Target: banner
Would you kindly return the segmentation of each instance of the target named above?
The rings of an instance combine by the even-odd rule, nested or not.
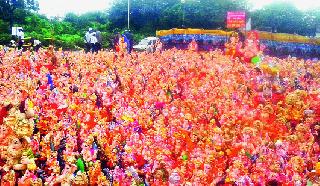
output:
[[[245,28],[246,26],[246,13],[244,12],[228,12],[227,15],[227,28]]]

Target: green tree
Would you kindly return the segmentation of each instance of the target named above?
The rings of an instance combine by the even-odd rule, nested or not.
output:
[[[266,27],[270,27],[271,28],[273,32],[279,32],[297,34],[303,34],[305,29],[306,24],[304,21],[304,16],[303,12],[299,10],[292,4],[283,1],[277,2],[278,1],[266,6],[260,10],[255,11],[252,16],[254,21],[253,22],[253,27],[262,30],[266,28]]]
[[[304,35],[315,36],[316,31],[317,27],[320,27],[320,10],[318,9],[312,9],[305,12],[304,11],[303,23],[305,24],[305,28],[303,33],[300,33]]]
[[[7,29],[9,25],[9,23],[4,21],[3,19],[0,19],[0,44],[4,44],[8,43],[8,40],[9,42],[11,38],[10,34],[7,33]]]
[[[185,27],[197,28],[212,29],[221,28],[225,28],[226,24],[226,16],[228,11],[248,11],[247,4],[247,0],[236,0],[238,1],[230,0],[202,0],[198,1],[190,0],[186,0],[185,5]]]
[[[72,32],[75,33],[82,38],[80,40],[78,43],[78,46],[83,46],[83,38],[88,28],[92,28],[100,31],[102,36],[103,42],[103,46],[106,47],[110,45],[110,39],[112,36],[111,32],[110,34],[111,23],[108,19],[108,17],[106,13],[102,12],[91,12],[76,16],[78,15],[72,13],[68,13],[65,17],[63,21],[72,25],[70,26],[76,30]]]
[[[39,9],[39,5],[37,0],[1,0],[0,3],[0,17],[9,22],[10,29],[13,25],[15,20],[15,16],[14,14],[17,9],[26,10],[33,10],[35,11]]]
[[[180,0],[160,0],[156,1],[140,0],[132,0],[130,4],[130,29],[139,32],[146,32],[154,34],[156,29],[161,29],[163,25],[161,24],[160,20],[165,10],[180,3]],[[127,0],[119,0],[115,1],[110,10],[108,11],[109,19],[113,28],[127,29],[127,16],[128,12],[127,8]]]
[[[241,10],[245,11],[248,10],[246,0],[240,0],[236,1],[232,0],[185,0],[184,4],[181,0],[160,0],[156,1],[138,0],[131,0],[130,17],[130,28],[135,31],[143,33],[150,33],[154,34],[156,30],[162,29],[166,29],[185,26],[187,27],[204,28],[223,28],[225,25],[225,19],[227,11],[234,10]],[[109,12],[109,16],[113,27],[125,29],[127,26],[127,0],[119,0],[114,3]]]

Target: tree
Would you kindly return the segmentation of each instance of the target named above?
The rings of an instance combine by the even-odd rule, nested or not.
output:
[[[212,29],[221,28],[225,28],[226,24],[226,16],[228,11],[248,11],[247,4],[247,0],[236,0],[238,1],[230,0],[201,0],[197,1],[193,0],[187,0],[185,3],[185,23],[186,27],[197,28]]]
[[[15,16],[14,14],[17,9],[24,10],[31,10],[36,11],[39,9],[39,5],[37,0],[1,0],[0,3],[0,14],[1,18],[5,20],[5,21],[9,21],[9,28],[10,30],[13,25]]]
[[[297,34],[302,34],[304,31],[306,24],[303,20],[303,16],[304,17],[303,13],[299,10],[293,5],[289,3],[280,1],[281,2],[275,2],[269,5],[268,5],[260,10],[255,11],[252,16],[254,21],[253,22],[253,27],[262,30],[267,27],[271,27],[273,32],[279,32]]]
[[[131,0],[130,17],[130,28],[139,32],[150,33],[154,34],[156,30],[163,29],[168,29],[182,26],[198,28],[223,28],[225,25],[225,18],[227,11],[238,10],[247,11],[247,0],[185,0],[184,3],[179,0],[160,0],[156,1],[140,0]],[[109,12],[109,18],[111,21],[113,27],[122,28],[126,28],[127,22],[127,0],[119,0],[114,3]]]
[[[318,9],[312,9],[304,13],[303,22],[304,22],[306,27],[305,28],[305,33],[304,31],[303,35],[315,36],[315,34],[317,31],[317,27],[320,28],[320,10]]]
[[[0,20],[0,44],[4,44],[8,42],[9,40],[10,42],[10,36],[7,32],[6,34],[9,23],[4,21],[1,18]]]
[[[125,0],[117,0],[119,1],[114,1],[114,2],[111,8],[108,12],[108,16],[112,23],[112,27],[117,28],[124,28],[126,27],[126,23],[127,17],[126,18],[127,12],[127,1]]]

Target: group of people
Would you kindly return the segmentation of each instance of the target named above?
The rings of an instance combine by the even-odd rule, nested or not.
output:
[[[169,49],[152,53],[142,52],[123,52],[121,56],[115,52],[100,51],[96,53],[56,51],[51,47],[47,50],[41,49],[37,52],[8,51],[4,53],[0,67],[0,159],[1,185],[124,185],[169,186],[188,185],[192,186],[225,185],[293,185],[320,184],[320,105],[320,79],[319,74],[320,62],[290,58],[282,59],[266,56],[258,64],[249,62],[256,56],[263,54],[256,47],[258,42],[251,38],[238,50],[234,36],[227,48],[226,52],[219,50],[198,53],[194,45],[190,45],[190,50]]]
[[[23,28],[18,28],[15,34],[16,35],[12,35],[12,40],[3,48],[6,48],[6,51],[8,47],[11,48],[16,48],[20,50],[24,50],[24,51],[28,49],[28,48],[32,48],[33,50],[38,51],[41,46],[42,46],[41,41],[34,38],[30,38],[26,41],[24,32]]]
[[[101,50],[102,48],[102,36],[100,31],[89,28],[87,32],[85,34],[84,38],[85,44],[85,48],[86,52],[97,52]]]
[[[113,45],[113,49],[116,53],[121,54],[127,53],[130,54],[133,50],[133,36],[131,32],[130,31],[126,31],[122,34],[118,33],[116,33],[114,38],[113,39],[112,43]]]
[[[112,42],[113,48],[117,53],[131,53],[131,52],[133,48],[133,38],[132,34],[128,31],[126,31],[122,34],[118,33],[116,33],[114,38]],[[88,28],[90,29],[86,32],[84,42],[85,40],[85,51],[95,53],[101,50],[102,48],[102,36],[100,31],[95,31],[94,29],[90,28]]]

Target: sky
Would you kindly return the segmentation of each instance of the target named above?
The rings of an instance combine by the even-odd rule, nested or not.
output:
[[[72,12],[76,14],[81,14],[92,11],[106,10],[107,8],[111,6],[112,0],[38,0],[39,4],[39,9],[40,7],[39,13],[47,15],[47,17],[59,16],[63,16],[67,13]]]
[[[64,16],[66,13],[71,12],[78,14],[86,13],[87,12],[101,10],[105,10],[110,7],[113,0],[38,0],[40,8],[40,9],[39,13],[47,15],[48,17],[57,16]],[[304,10],[309,8],[320,7],[320,0],[288,0],[288,1],[293,3],[300,9]],[[249,0],[254,6],[254,8],[261,8],[262,6],[272,2],[273,0]],[[155,0],[151,0],[149,1],[153,1]]]
[[[313,8],[320,7],[320,0],[285,0],[287,1],[294,4],[297,8],[301,10],[305,10]],[[264,6],[265,5],[272,3],[274,1],[278,1],[276,0],[250,0],[248,1],[255,5],[254,9],[255,8],[260,8]]]

